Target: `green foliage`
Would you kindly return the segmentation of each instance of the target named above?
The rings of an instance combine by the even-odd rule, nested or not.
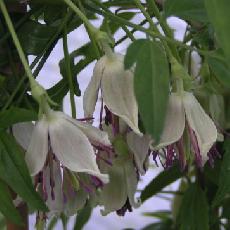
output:
[[[209,18],[209,19],[213,25],[216,32],[216,35],[218,39],[218,44],[223,50],[227,59],[227,63],[229,64],[230,60],[230,42],[229,44],[230,37],[229,22],[230,2],[229,0],[224,0],[220,1],[216,0],[205,0],[205,4]]]
[[[230,165],[230,141],[228,140],[226,140],[224,144],[224,155],[223,162],[221,168],[221,170],[219,176],[219,187],[217,193],[213,202],[213,206],[219,205],[230,193],[230,184],[228,178],[229,180],[230,174],[230,169],[229,171]]]
[[[183,197],[182,203],[179,211],[178,218],[179,229],[182,230],[209,230],[209,209],[208,204],[204,191],[196,184],[191,184],[185,193]]]
[[[0,137],[0,178],[8,184],[17,194],[31,205],[35,209],[43,211],[47,211],[47,209],[41,198],[35,190],[25,162],[24,160],[23,153],[21,149],[17,144],[12,136],[4,132],[0,132]]]
[[[12,199],[10,193],[10,192],[7,186],[4,182],[0,180],[0,204],[1,202],[0,208],[0,212],[9,220],[16,224],[21,225],[22,223],[21,218],[12,201]]]
[[[174,182],[182,176],[182,174],[177,164],[175,164],[175,165],[168,169],[163,171],[154,178],[145,188],[142,192],[141,195],[141,199],[143,202],[158,193],[164,188]]]
[[[74,230],[79,230],[83,229],[84,225],[88,222],[91,216],[92,210],[92,209],[88,203],[83,209],[79,211],[76,217],[75,223],[74,226]]]
[[[151,134],[156,144],[159,141],[162,131],[164,124],[168,100],[169,90],[169,69],[167,60],[164,51],[159,43],[155,41],[141,39],[134,42],[130,45],[127,51],[124,62],[126,68],[131,68],[135,64],[134,80],[134,84],[135,92],[140,112],[141,117],[143,121],[145,129],[149,134]]]
[[[195,21],[203,22],[207,22],[208,19],[207,16],[205,9],[204,0],[166,0],[164,6],[164,12],[166,17],[172,16],[176,16],[184,20]]]
[[[36,121],[37,119],[37,113],[34,111],[26,109],[15,107],[11,107],[11,108],[2,112],[0,112],[0,128],[5,129],[3,128],[7,128],[13,125],[14,124],[21,122]]]

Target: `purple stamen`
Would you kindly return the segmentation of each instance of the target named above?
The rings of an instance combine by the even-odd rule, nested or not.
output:
[[[208,160],[211,167],[214,168],[214,162],[216,158],[221,158],[221,156],[217,149],[215,144],[214,144],[209,151],[207,155],[208,155],[209,159],[210,160]]]
[[[174,146],[172,143],[171,145],[170,145],[166,147],[167,151],[166,161],[165,164],[165,168],[168,168],[172,166],[173,165],[174,155],[175,155]]]
[[[132,212],[132,208],[129,201],[129,198],[127,198],[126,202],[122,208],[116,211],[117,215],[122,216],[124,216],[126,212],[127,211]]]
[[[100,179],[95,176],[91,176],[91,179],[96,188],[104,187],[103,186],[104,184],[103,183]]]
[[[180,166],[181,170],[184,171],[186,166],[185,156],[184,152],[183,143],[183,137],[181,137],[181,138],[176,144],[178,151]]]

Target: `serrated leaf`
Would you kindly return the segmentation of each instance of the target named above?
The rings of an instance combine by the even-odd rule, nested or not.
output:
[[[21,122],[33,121],[37,120],[37,114],[35,111],[21,108],[15,107],[11,107],[11,108],[0,113],[0,128],[7,128],[12,125]]]
[[[17,194],[31,205],[31,207],[35,208],[36,210],[47,211],[47,208],[41,198],[35,190],[25,162],[24,160],[23,153],[21,149],[17,144],[15,140],[11,135],[4,132],[0,132],[0,178],[8,184],[11,188]]]
[[[2,181],[0,179],[0,212],[9,220],[18,225],[22,225],[22,221],[20,216],[13,203],[11,198],[9,189],[8,189],[6,184]]]
[[[182,19],[187,20],[193,20],[203,22],[207,22],[208,19],[207,16],[204,3],[204,0],[166,0],[164,4],[165,16],[167,17],[172,16],[176,16]]]
[[[126,69],[131,67],[136,64],[134,75],[134,85],[135,93],[137,100],[141,117],[146,131],[151,134],[156,144],[159,140],[163,129],[166,113],[169,93],[169,68],[166,56],[163,49],[158,42],[145,39],[137,40],[130,45],[127,51],[124,62]]]
[[[154,195],[158,193],[164,188],[174,182],[182,176],[182,174],[181,172],[178,164],[175,164],[175,165],[168,169],[163,171],[154,178],[144,189],[141,194],[141,198],[142,202],[150,198]]]
[[[214,27],[219,44],[219,45],[223,50],[227,59],[228,65],[230,61],[230,34],[229,25],[230,21],[229,19],[230,5],[230,1],[228,0],[220,0],[222,1],[216,0],[205,0],[205,4],[208,15],[211,22]]]
[[[209,230],[209,208],[204,191],[196,184],[191,184],[190,186],[185,193],[183,198],[179,212],[178,219],[179,229],[182,230]]]
[[[212,205],[215,206],[219,205],[226,197],[230,195],[230,180],[229,182],[230,174],[230,140],[227,139],[224,144],[224,153],[223,160],[219,176],[219,189],[218,187],[217,193],[215,197]]]

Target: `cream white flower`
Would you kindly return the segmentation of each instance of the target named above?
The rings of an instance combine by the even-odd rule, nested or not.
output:
[[[98,177],[102,182],[107,183],[108,181],[108,175],[104,174],[101,174],[96,163],[96,158],[93,147],[90,142],[94,144],[100,143],[104,145],[110,145],[107,134],[88,124],[75,120],[61,112],[50,110],[48,116],[44,115],[37,123],[34,129],[29,146],[26,153],[25,159],[29,168],[31,175],[35,175],[42,170],[46,160],[49,149],[51,149],[61,164],[70,170],[76,172],[83,172]]]
[[[207,154],[217,139],[217,130],[213,122],[203,109],[197,100],[192,93],[187,92],[183,92],[182,95],[176,93],[172,93],[169,99],[168,110],[165,123],[165,127],[159,143],[154,149],[158,149],[166,147],[171,145],[181,140],[183,134],[188,125],[188,133],[189,133],[192,150],[194,152],[196,160],[199,166],[203,166],[208,158]],[[176,149],[180,149],[179,144]],[[168,148],[169,151],[172,148]]]
[[[134,93],[133,78],[133,74],[132,70],[125,70],[123,62],[124,57],[122,55],[113,53],[111,57],[103,56],[96,64],[94,69],[93,76],[84,94],[83,102],[85,117],[91,117],[93,114],[98,96],[99,89],[101,88],[102,95],[103,101],[110,111],[114,114],[120,117],[131,127],[134,132],[141,135],[138,126],[138,108]]]

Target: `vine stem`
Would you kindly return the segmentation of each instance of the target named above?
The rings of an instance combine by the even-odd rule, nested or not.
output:
[[[26,73],[29,79],[30,83],[34,83],[32,82],[35,81],[33,77],[32,72],[30,68],[24,53],[18,38],[11,20],[6,8],[4,1],[1,0],[0,3],[0,7],[2,11],[4,17],[8,28],[12,37],[14,43],[19,55],[21,61],[24,67]]]
[[[65,64],[66,70],[68,81],[70,92],[70,101],[72,113],[72,117],[75,118],[76,118],[76,109],[74,97],[74,88],[73,77],[71,71],[70,58],[68,48],[67,32],[67,28],[65,25],[64,29],[63,40],[63,47],[65,60]]]

